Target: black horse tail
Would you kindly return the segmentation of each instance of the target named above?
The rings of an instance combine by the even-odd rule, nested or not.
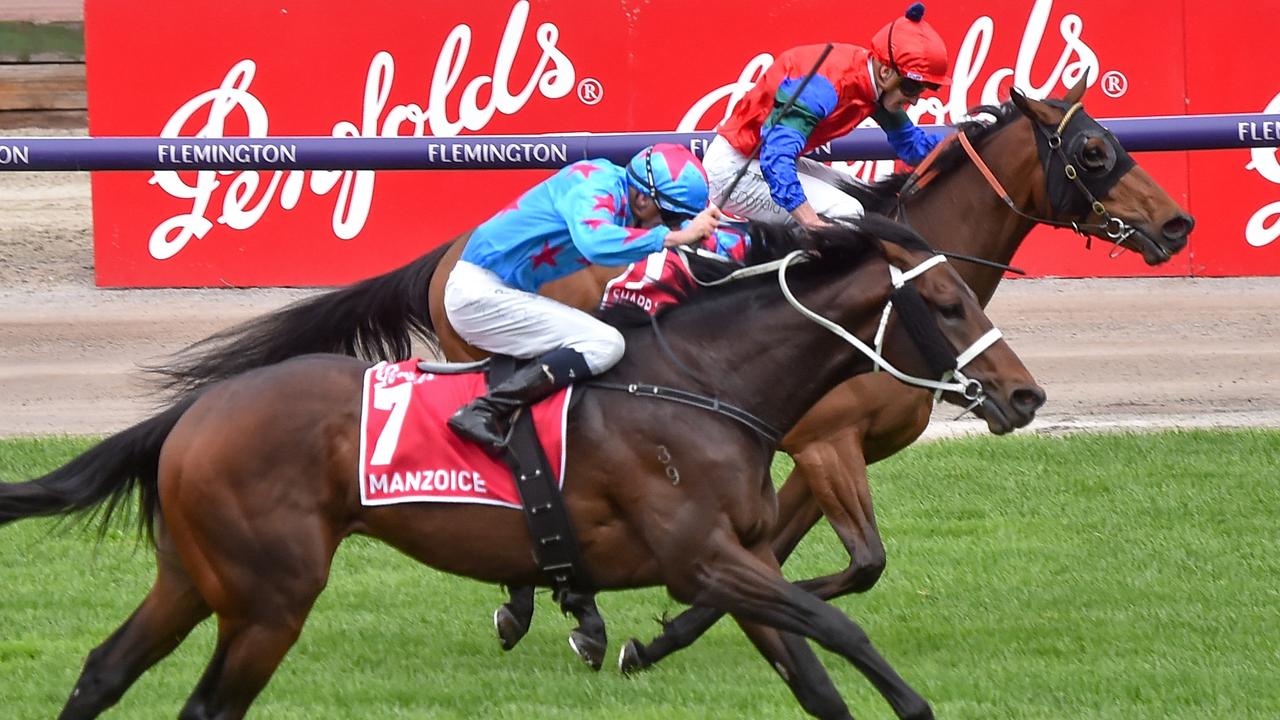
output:
[[[153,537],[154,518],[158,505],[157,477],[160,452],[167,436],[198,395],[192,394],[160,413],[104,440],[64,465],[41,477],[22,483],[0,483],[0,525],[29,517],[59,515],[94,509],[101,511],[101,531],[105,532],[111,518],[134,489],[138,489],[140,497],[139,523],[149,538]]]
[[[454,240],[404,266],[357,283],[308,298],[214,334],[172,355],[166,363],[145,368],[172,396],[180,396],[243,372],[308,353],[337,353],[373,361],[382,360],[400,361],[410,357],[415,336],[431,351],[440,351],[429,311],[429,281]]]

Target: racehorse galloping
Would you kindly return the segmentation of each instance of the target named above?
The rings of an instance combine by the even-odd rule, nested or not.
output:
[[[936,177],[899,197],[908,176],[898,175],[867,190],[852,188],[867,209],[898,213],[937,248],[1007,264],[1039,218],[1080,222],[1082,232],[1105,239],[1113,231],[1116,244],[1141,253],[1149,264],[1162,263],[1185,246],[1194,221],[1138,166],[1128,166],[1125,150],[1078,106],[1086,87],[1083,80],[1060,101],[1046,104],[1014,93],[1012,102],[991,110],[997,115],[992,125],[962,124],[987,171],[1006,188],[1017,211],[1006,205],[958,143],[940,152],[933,164]],[[931,410],[928,392],[908,390],[887,377],[865,376],[849,380],[820,401],[780,445],[795,461],[795,468],[779,492],[780,512],[775,548],[783,559],[824,514],[851,555],[846,570],[818,581],[816,591],[830,597],[871,588],[886,566],[884,547],[876,526],[866,467],[910,445],[926,428]],[[443,286],[464,242],[454,241],[393,272],[312,298],[207,339],[186,350],[171,367],[157,368],[179,391],[306,352],[340,352],[376,360],[408,358],[415,336],[437,346],[448,359],[465,360],[482,356],[454,334],[443,311]],[[545,287],[542,292],[581,309],[596,307],[613,269],[592,268]],[[679,617],[663,641],[632,657],[633,667],[691,641],[709,621]],[[1079,187],[1065,179],[1062,161],[1039,140],[1062,124],[1070,110],[1069,122],[1060,130],[1061,145],[1112,222],[1098,214]],[[985,306],[1001,281],[999,270],[959,263],[957,269]],[[505,611],[517,617],[503,636],[508,647],[518,640],[533,605],[520,599]]]
[[[212,658],[181,717],[241,718],[295,641],[312,605],[326,583],[333,555],[344,537],[359,533],[378,538],[433,567],[488,582],[526,585],[542,582],[522,514],[506,507],[438,503],[362,506],[357,485],[364,361],[335,355],[311,355],[246,373],[196,392],[159,415],[110,438],[41,479],[0,487],[0,522],[91,508],[105,502],[109,511],[138,486],[143,520],[156,524],[158,575],[151,593],[123,626],[91,653],[61,717],[93,718],[116,702],[133,682],[211,613],[218,616],[218,641]],[[769,470],[775,446],[755,427],[703,408],[644,399],[587,385],[570,411],[565,501],[576,528],[589,575],[601,589],[663,584],[675,598],[730,613],[811,715],[826,718],[852,717],[805,637],[848,659],[874,684],[901,718],[931,718],[931,709],[874,650],[864,632],[844,614],[784,580],[769,543],[777,505]],[[908,270],[934,258],[922,241],[900,225],[869,216],[858,231],[840,227],[801,236],[818,253],[777,272],[698,292],[660,321],[670,352],[703,376],[731,361],[738,370],[732,377],[716,377],[717,397],[785,432],[834,385],[872,365],[830,328],[821,326],[780,299],[779,284],[813,312],[866,341],[874,334],[891,291],[890,265]],[[980,387],[981,407],[993,431],[1029,423],[1045,396],[1007,345],[996,339],[972,292],[944,262],[925,269],[892,296],[898,309],[884,341],[884,359],[908,373],[921,376],[986,348],[960,366]],[[687,385],[686,372],[664,358],[648,324],[625,329],[629,352],[601,381]],[[755,246],[787,250],[789,230],[756,227]],[[749,331],[736,321],[741,306],[753,307]],[[666,466],[679,465],[680,482],[672,483]],[[867,231],[901,244],[883,247]]]

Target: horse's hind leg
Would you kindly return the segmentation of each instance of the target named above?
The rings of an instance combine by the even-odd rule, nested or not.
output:
[[[157,555],[158,572],[156,580],[149,594],[125,623],[103,643],[89,654],[84,669],[59,717],[65,720],[96,717],[116,703],[141,674],[172,651],[200,621],[209,616],[210,609],[175,556],[168,550],[161,533]]]
[[[837,720],[852,719],[847,707],[819,659],[802,637],[789,633],[783,633],[765,626],[736,619],[747,636],[788,685],[803,708],[814,717]]]
[[[503,650],[508,651],[514,648],[527,633],[530,627],[534,610],[534,586],[516,586],[509,588],[509,601],[494,611],[494,624]]]

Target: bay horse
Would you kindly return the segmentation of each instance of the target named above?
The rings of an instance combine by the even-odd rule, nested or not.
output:
[[[213,657],[179,717],[242,718],[298,637],[344,537],[370,535],[437,569],[492,583],[531,585],[543,582],[521,512],[508,507],[444,503],[362,506],[357,483],[363,381],[369,361],[319,353],[264,367],[195,390],[156,416],[108,438],[62,467],[30,482],[0,485],[0,522],[105,507],[105,520],[137,489],[142,519],[156,543],[158,572],[152,591],[128,620],[90,655],[60,718],[93,718],[115,703],[145,670],[171,652],[195,625],[214,613],[219,625]],[[810,715],[823,718],[852,717],[806,637],[850,661],[883,695],[899,718],[932,718],[931,708],[877,652],[864,632],[838,609],[784,580],[771,545],[777,505],[769,470],[777,441],[736,417],[699,407],[636,397],[589,384],[579,389],[569,415],[564,495],[589,575],[600,590],[663,584],[677,600],[730,613]],[[661,317],[662,339],[647,323],[623,329],[628,349],[621,363],[592,383],[688,385],[688,370],[713,382],[717,396],[782,434],[837,384],[873,365],[839,333],[870,339],[890,298],[895,306],[881,357],[901,371],[919,376],[958,366],[977,385],[981,412],[994,432],[1030,423],[1045,395],[991,324],[960,277],[908,228],[870,215],[851,226],[806,233],[754,225],[752,251],[782,253],[799,243],[808,249],[787,253],[778,271],[699,291]],[[896,292],[890,270],[920,268]],[[678,464],[680,480],[674,483],[667,469]],[[731,363],[733,375],[714,374]]]
[[[917,183],[909,174],[899,174],[870,187],[848,186],[868,210],[891,213],[910,224],[937,249],[1007,264],[1036,223],[1077,224],[1077,231],[1140,253],[1150,265],[1162,263],[1184,248],[1195,221],[1136,163],[1113,174],[1111,186],[1094,194],[1096,205],[1085,200],[1089,186],[1064,183],[1059,156],[1042,148],[1041,138],[1055,129],[1085,179],[1112,172],[1128,153],[1079,105],[1087,86],[1083,79],[1059,101],[1036,101],[1014,90],[1004,106],[974,109],[995,118],[990,123],[966,122],[956,127],[974,146],[972,158],[958,142],[936,152],[929,183]],[[177,395],[255,367],[307,352],[336,352],[374,360],[409,358],[416,338],[451,361],[478,359],[484,353],[465,344],[452,329],[443,310],[443,286],[467,239],[465,234],[399,269],[292,305],[197,342],[164,366],[153,368]],[[779,492],[780,510],[775,549],[783,560],[824,515],[849,553],[850,563],[843,571],[813,581],[809,587],[826,599],[871,589],[886,567],[885,547],[878,533],[866,467],[912,444],[926,428],[932,411],[928,392],[909,389],[882,375],[854,377],[833,390],[785,437],[781,447],[796,463]],[[684,615],[665,625],[664,635],[647,648],[634,641],[624,648],[623,667],[640,668],[695,639],[714,619]],[[583,310],[599,305],[605,284],[619,269],[592,267],[544,287],[543,293]],[[504,647],[512,647],[527,628],[533,601],[522,591],[495,615]],[[1000,269],[958,263],[957,269],[985,308],[1003,278]],[[593,641],[580,640],[582,648],[603,644],[602,629]],[[990,186],[987,175],[997,180],[1009,201]],[[599,657],[583,657],[596,668]]]

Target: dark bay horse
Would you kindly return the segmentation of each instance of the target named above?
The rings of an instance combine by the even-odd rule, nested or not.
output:
[[[355,533],[379,538],[432,567],[491,583],[530,585],[542,582],[521,512],[489,505],[421,504],[362,506],[357,485],[362,380],[369,362],[338,355],[308,355],[244,373],[191,393],[160,414],[106,440],[58,469],[34,481],[0,486],[0,522],[106,506],[106,516],[138,489],[141,516],[156,540],[158,571],[154,587],[133,615],[91,655],[60,717],[93,718],[116,702],[144,671],[175,648],[193,627],[213,613],[218,619],[217,647],[181,718],[241,718],[298,637],[342,540]],[[677,600],[730,613],[810,714],[824,718],[852,717],[806,638],[851,661],[902,718],[932,718],[930,707],[878,654],[863,631],[839,610],[784,580],[771,545],[777,505],[769,470],[776,443],[726,414],[586,386],[570,412],[565,498],[590,576],[600,589],[664,585]],[[1004,340],[986,343],[992,328],[971,291],[946,263],[935,264],[907,283],[918,313],[890,283],[890,265],[906,270],[933,258],[930,249],[904,226],[869,215],[858,230],[843,227],[801,235],[763,225],[752,229],[755,246],[785,251],[789,241],[817,251],[783,270],[700,291],[664,315],[660,324],[670,353],[716,385],[717,395],[784,433],[833,387],[872,364],[835,332],[848,331],[869,342],[891,293],[896,307],[882,357],[905,372],[924,377],[985,346],[962,370],[980,385],[981,409],[993,431],[1029,423],[1045,396]],[[682,386],[689,378],[662,351],[655,331],[645,324],[624,329],[629,352],[601,381]],[[783,300],[780,287],[834,326],[821,326]],[[737,369],[731,376],[713,374],[728,363]],[[670,465],[678,465],[680,482],[670,480]]]
[[[1007,264],[1039,219],[1081,223],[1080,231],[1141,253],[1150,265],[1166,261],[1185,246],[1194,221],[1137,165],[1125,169],[1106,190],[1094,193],[1106,214],[1120,223],[1108,223],[1072,184],[1061,194],[1063,169],[1051,153],[1042,158],[1036,138],[1061,124],[1068,111],[1077,107],[1061,135],[1086,179],[1128,155],[1078,105],[1086,88],[1083,80],[1060,101],[1042,103],[1013,93],[1012,102],[988,110],[995,119],[990,124],[964,123],[957,129],[971,139],[977,157],[1010,195],[1012,208],[989,185],[978,165],[955,143],[937,154],[932,181],[901,194],[910,177],[900,174],[869,188],[850,187],[868,209],[899,215],[938,248]],[[781,448],[795,459],[795,467],[779,492],[780,511],[775,548],[783,559],[824,515],[850,554],[850,565],[841,572],[818,580],[814,588],[826,598],[869,589],[882,574],[887,559],[876,524],[866,467],[907,447],[926,429],[932,409],[927,392],[908,389],[883,376],[859,376],[835,388],[786,436]],[[464,236],[397,270],[303,301],[197,343],[160,371],[175,391],[186,391],[249,369],[308,352],[338,352],[374,360],[409,358],[415,337],[454,360],[476,359],[481,353],[462,342],[452,330],[442,308],[443,284],[465,241]],[[591,268],[544,288],[546,294],[585,310],[596,306],[615,268]],[[671,625],[663,641],[632,657],[636,667],[692,640],[705,624],[686,617]],[[956,268],[986,306],[1003,276],[999,270],[956,262]],[[509,646],[528,622],[523,618],[503,638]],[[521,599],[511,604],[522,617],[533,606]]]

